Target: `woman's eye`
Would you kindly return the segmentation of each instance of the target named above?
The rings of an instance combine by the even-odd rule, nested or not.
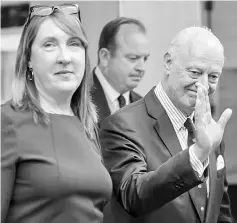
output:
[[[46,48],[51,48],[55,46],[56,46],[56,44],[52,42],[46,42],[43,46]]]
[[[82,43],[77,41],[74,41],[69,44],[71,46],[78,47],[82,47]]]

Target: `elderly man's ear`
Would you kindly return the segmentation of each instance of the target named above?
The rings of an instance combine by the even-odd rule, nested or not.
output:
[[[103,67],[107,67],[109,62],[109,60],[111,56],[110,51],[106,48],[102,48],[99,50],[99,54],[98,57],[99,55],[100,65],[102,65]]]
[[[167,74],[168,72],[171,68],[172,59],[171,58],[170,54],[167,52],[164,56],[164,63],[165,69]]]

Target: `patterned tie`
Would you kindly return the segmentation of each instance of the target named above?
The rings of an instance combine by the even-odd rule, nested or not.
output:
[[[125,106],[126,104],[126,103],[125,99],[123,95],[121,95],[118,97],[119,107],[121,108]]]
[[[193,144],[193,140],[195,137],[195,127],[192,120],[189,118],[187,118],[186,123],[185,121],[184,125],[188,131],[188,147],[189,147]]]
[[[191,189],[191,190],[195,196],[193,199],[196,200],[194,201],[197,206],[199,212],[203,217],[205,216],[205,212],[207,197],[207,186],[205,181],[204,183],[200,184],[197,186]],[[188,117],[186,121],[184,124],[188,131],[188,147],[189,147],[193,144],[194,144],[193,140],[195,137],[195,127],[192,120],[189,118]]]

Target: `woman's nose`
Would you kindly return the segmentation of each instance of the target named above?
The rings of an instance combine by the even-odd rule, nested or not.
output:
[[[71,59],[70,51],[66,48],[68,47],[61,47],[59,51],[58,58],[58,62],[61,63],[66,64],[70,63]]]

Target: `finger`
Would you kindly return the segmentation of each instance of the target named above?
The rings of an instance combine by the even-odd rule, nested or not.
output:
[[[203,119],[203,115],[205,112],[204,99],[205,99],[203,91],[201,87],[199,85],[197,88],[197,95],[195,107],[195,123],[198,125],[202,124]]]
[[[208,95],[208,91],[206,87],[205,86],[203,91],[204,91],[205,98],[205,102],[206,112],[208,112],[209,99]]]
[[[207,92],[205,93],[207,93],[205,97],[206,99],[206,110],[207,118],[208,122],[210,122],[212,118],[211,110],[210,99],[208,93],[208,89]]]
[[[209,103],[208,90],[203,84],[199,83],[199,85],[202,89],[204,94],[204,100],[205,104],[204,105],[206,113],[208,111]]]
[[[225,110],[222,114],[218,122],[218,125],[219,123],[223,131],[224,131],[225,128],[227,123],[229,120],[232,114],[232,110],[228,108],[228,109]]]
[[[195,110],[198,109],[200,112],[200,109],[202,113],[204,113],[206,109],[205,108],[205,97],[204,93],[203,88],[201,85],[197,85],[197,96],[196,101],[199,103],[196,103]]]
[[[203,108],[204,116],[208,124],[209,123],[210,123],[212,119],[211,110],[210,102],[208,92],[208,88],[203,85],[202,83],[198,82],[196,86],[200,87],[203,91],[204,97],[203,107],[204,106]]]

